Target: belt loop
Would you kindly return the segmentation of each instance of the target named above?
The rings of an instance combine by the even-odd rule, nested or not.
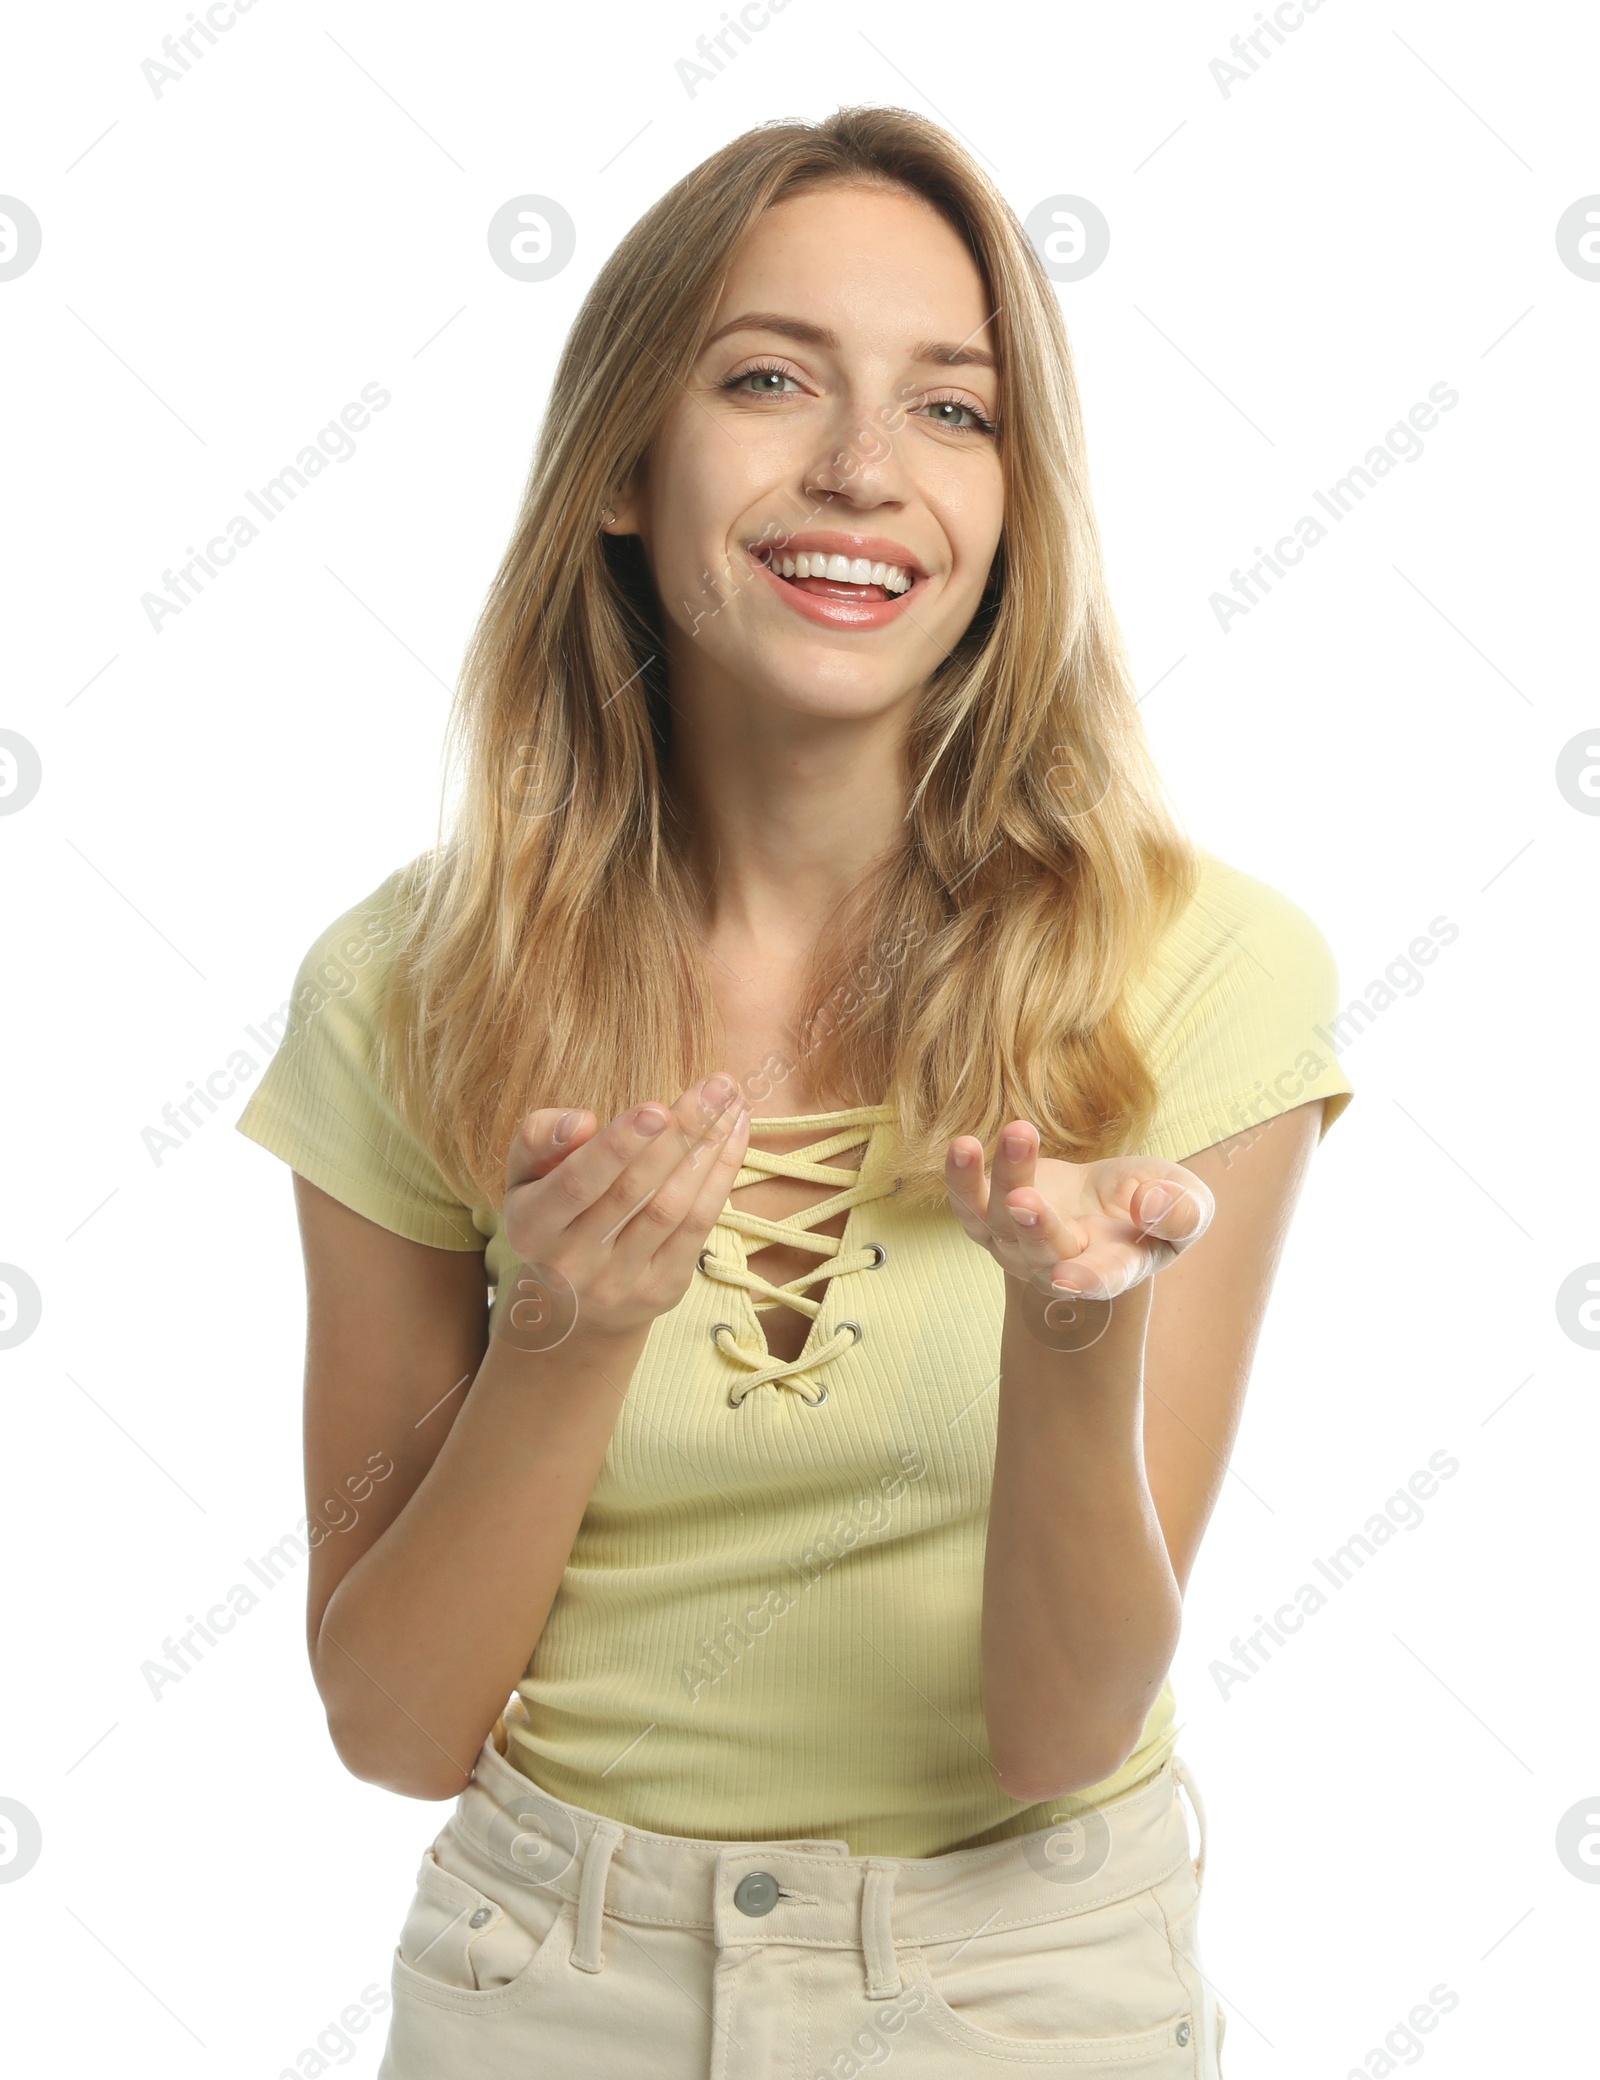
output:
[[[883,1999],[898,1996],[902,1990],[894,1942],[891,1909],[898,1865],[892,1860],[868,1858],[862,1893],[861,1939],[866,1968],[866,1991],[868,1999]]]
[[[1199,1849],[1192,1861],[1197,1887],[1203,1883],[1206,1849],[1206,1823],[1204,1806],[1190,1770],[1184,1761],[1174,1752],[1172,1760],[1175,1778],[1186,1792],[1195,1811],[1199,1832]]]
[[[623,1833],[623,1829],[611,1822],[601,1821],[595,1826],[587,1845],[581,1874],[577,1910],[577,1930],[569,1961],[576,1968],[596,1974],[602,1970],[601,1933],[608,1869],[613,1852]]]

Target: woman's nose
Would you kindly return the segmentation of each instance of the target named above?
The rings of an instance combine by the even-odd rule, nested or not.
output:
[[[898,446],[892,430],[893,414],[887,409],[875,412],[858,412],[831,431],[827,443],[813,456],[806,470],[805,488],[809,495],[831,498],[843,497],[860,504],[875,504],[900,496],[904,490]]]

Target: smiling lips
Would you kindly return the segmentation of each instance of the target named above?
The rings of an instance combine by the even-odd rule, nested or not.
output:
[[[879,627],[897,619],[926,572],[903,544],[882,538],[823,531],[810,531],[750,545],[749,553],[768,584],[805,618],[822,625],[850,629]]]

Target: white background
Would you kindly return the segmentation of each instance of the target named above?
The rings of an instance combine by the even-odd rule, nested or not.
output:
[[[1592,1089],[1596,821],[1555,787],[1561,747],[1600,721],[1592,642],[1597,284],[1561,263],[1556,220],[1600,184],[1593,97],[1600,27],[1587,9],[1328,1],[1226,95],[1208,68],[1256,15],[1242,4],[905,9],[796,0],[692,96],[675,72],[720,6],[427,7],[262,0],[158,96],[140,73],[187,8],[103,4],[18,11],[0,89],[0,185],[41,220],[41,258],[0,290],[6,406],[4,710],[44,765],[38,798],[0,826],[12,962],[1,1252],[41,1289],[41,1326],[0,1358],[8,1676],[0,1787],[43,1827],[39,1863],[0,1892],[6,2052],[16,2071],[272,2079],[387,1970],[419,1855],[446,1813],[355,1782],[332,1755],[305,1661],[301,1578],[288,1579],[158,1703],[139,1668],[298,1521],[302,1287],[288,1171],[231,1129],[244,1089],[158,1165],[141,1137],[278,1007],[314,934],[432,838],[449,685],[511,523],[557,350],[590,278],[622,232],[684,171],[753,122],[871,100],[930,112],[970,141],[1021,215],[1058,193],[1091,197],[1112,226],[1105,265],[1059,290],[1075,349],[1111,575],[1158,759],[1191,834],[1311,912],[1354,999],[1441,914],[1460,935],[1343,1055],[1358,1097],[1317,1155],[1272,1302],[1233,1468],[1192,1583],[1173,1683],[1212,1833],[1201,1942],[1228,2016],[1228,2080],[1388,2071],[1374,2047],[1442,1982],[1459,2004],[1394,2061],[1440,2075],[1591,2071],[1599,1887],[1562,1866],[1557,1823],[1600,1793],[1592,1607],[1598,1355],[1563,1332],[1556,1290],[1597,1256]],[[371,381],[393,402],[204,595],[154,633],[139,602]],[[1208,601],[1442,381],[1461,401],[1274,592],[1224,634]],[[1440,1450],[1460,1470],[1298,1636],[1224,1699],[1210,1668]],[[484,229],[501,202],[531,191],[562,200],[578,226],[574,261],[548,283],[517,283],[490,263]],[[348,2071],[375,2071],[382,2025],[355,2041]]]

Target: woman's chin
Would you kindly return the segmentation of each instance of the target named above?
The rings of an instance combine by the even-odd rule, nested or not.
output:
[[[920,682],[904,669],[894,670],[889,661],[843,656],[834,644],[803,642],[778,644],[749,659],[746,668],[731,667],[729,674],[755,703],[799,714],[837,719],[868,719],[887,712],[916,692]]]

